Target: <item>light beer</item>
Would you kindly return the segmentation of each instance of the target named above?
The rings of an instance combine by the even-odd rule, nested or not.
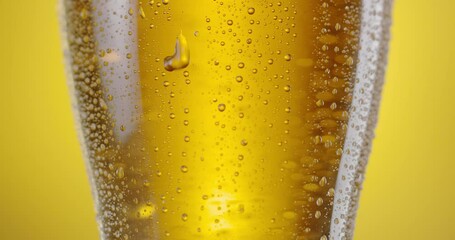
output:
[[[64,28],[70,83],[74,98],[74,107],[93,191],[102,239],[244,240],[302,240],[351,239],[362,173],[368,154],[385,61],[384,52],[387,41],[389,2],[379,1],[343,0],[272,0],[146,0],[64,0]]]

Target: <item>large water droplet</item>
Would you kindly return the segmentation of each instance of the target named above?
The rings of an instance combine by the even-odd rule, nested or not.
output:
[[[189,65],[190,59],[190,53],[187,41],[183,34],[181,32],[180,34],[177,38],[175,47],[175,51],[174,55],[166,57],[164,60],[164,65],[166,70],[168,71],[172,71],[185,68]]]

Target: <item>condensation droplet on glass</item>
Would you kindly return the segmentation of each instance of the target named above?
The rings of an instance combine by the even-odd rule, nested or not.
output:
[[[166,70],[168,71],[172,71],[185,68],[189,65],[190,61],[190,53],[188,43],[183,33],[180,33],[176,40],[175,49],[175,53],[171,56],[167,56],[164,60],[164,65]]]
[[[218,105],[218,109],[220,112],[224,112],[226,109],[226,105],[224,104],[220,104]]]

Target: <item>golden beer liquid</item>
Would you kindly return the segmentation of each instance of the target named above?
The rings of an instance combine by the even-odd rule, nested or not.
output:
[[[115,11],[107,10],[108,0],[69,0],[64,2],[70,66],[83,145],[88,163],[102,239],[249,240],[329,239],[336,181],[348,122],[359,47],[361,12],[360,0],[271,1],[267,0],[181,0],[123,1]],[[135,39],[113,48],[108,40],[121,37]],[[113,86],[121,90],[113,94]],[[135,26],[126,31],[124,26]]]

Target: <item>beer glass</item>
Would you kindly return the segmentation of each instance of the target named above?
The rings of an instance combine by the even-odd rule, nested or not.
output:
[[[74,111],[95,203],[101,239],[242,240],[303,240],[352,239],[357,205],[374,129],[386,63],[389,34],[391,0],[198,0],[61,0],[62,24],[69,85],[73,99]]]

